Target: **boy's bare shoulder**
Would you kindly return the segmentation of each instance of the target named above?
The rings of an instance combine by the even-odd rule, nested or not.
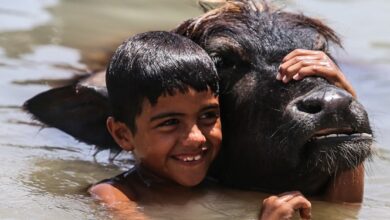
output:
[[[132,188],[135,184],[134,174],[133,169],[129,171],[121,174],[113,178],[104,180],[90,187],[88,191],[92,197],[99,201],[100,201],[109,206],[115,205],[116,203],[129,202],[135,201],[135,190]]]
[[[113,185],[109,183],[100,183],[89,188],[88,192],[90,193],[93,198],[100,201],[109,206],[115,205],[116,203],[123,202],[128,202],[132,201],[127,194]]]
[[[111,210],[115,216],[115,219],[139,219],[141,220],[148,219],[144,214],[138,210],[138,205],[136,201],[132,199],[128,192],[125,192],[118,188],[110,182],[102,182],[104,183],[99,183],[90,187],[88,191],[94,198],[98,200]]]

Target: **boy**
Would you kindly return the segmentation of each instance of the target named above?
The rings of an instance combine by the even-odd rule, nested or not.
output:
[[[107,70],[106,81],[109,98],[113,111],[113,117],[109,117],[107,121],[107,128],[114,139],[125,151],[132,151],[137,162],[134,168],[113,178],[102,181],[89,189],[91,195],[105,203],[108,207],[113,208],[118,216],[130,219],[142,219],[146,218],[143,213],[137,211],[137,202],[144,202],[162,200],[168,196],[172,199],[179,200],[189,200],[194,194],[188,189],[200,184],[205,178],[209,166],[219,152],[222,137],[219,113],[218,90],[218,77],[212,61],[205,51],[188,39],[168,32],[149,32],[134,36],[120,46],[115,53]],[[292,216],[295,210],[300,210],[301,217],[310,218],[310,203],[299,192],[292,192],[277,196],[272,196],[264,200],[260,219],[278,219]],[[294,74],[285,70],[284,75],[288,76]]]

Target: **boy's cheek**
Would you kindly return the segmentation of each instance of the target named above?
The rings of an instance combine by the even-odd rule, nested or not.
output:
[[[216,140],[217,141],[221,142],[222,140],[222,132],[221,128],[215,128],[214,130],[213,128],[212,134]]]
[[[142,143],[135,146],[134,153],[139,158],[143,158],[151,156],[149,155],[162,154],[168,152],[169,152],[172,147],[175,146],[176,140],[177,138],[173,135],[156,135],[152,136],[148,136],[143,139],[147,141],[143,141]]]
[[[218,119],[218,120],[213,129],[212,128],[212,133],[214,133],[214,136],[221,141],[222,141],[222,131],[220,119]]]
[[[220,124],[219,126],[215,126],[211,131],[210,134],[211,138],[210,139],[213,145],[217,152],[219,151],[222,141],[222,132]]]

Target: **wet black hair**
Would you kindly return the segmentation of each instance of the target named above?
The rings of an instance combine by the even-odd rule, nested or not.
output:
[[[155,31],[138,34],[132,37],[122,43],[115,52],[111,60],[107,69],[106,82],[112,114],[116,120],[125,123],[134,134],[136,132],[135,117],[141,113],[144,99],[149,100],[152,106],[156,104],[159,97],[163,95],[173,95],[177,92],[186,93],[190,87],[198,92],[210,90],[217,96],[219,91],[218,76],[213,62],[206,52],[200,47],[189,39],[174,33],[162,31]]]

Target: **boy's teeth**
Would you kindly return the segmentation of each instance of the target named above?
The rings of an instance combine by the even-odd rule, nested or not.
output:
[[[206,151],[208,148],[205,146],[201,148],[202,151]]]
[[[200,155],[198,155],[194,157],[195,162],[196,161],[201,159],[203,157]]]
[[[188,156],[181,159],[182,161],[186,162],[197,161],[201,159],[202,157],[202,155],[197,155],[195,156]]]
[[[194,159],[194,157],[189,157],[185,158],[185,161],[193,161]]]

